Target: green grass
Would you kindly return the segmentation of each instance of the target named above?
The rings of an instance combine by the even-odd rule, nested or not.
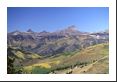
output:
[[[35,66],[37,67],[33,67],[32,72],[32,74],[47,74],[51,71],[49,70],[51,69],[42,67],[39,66]]]
[[[66,56],[70,56],[75,55],[73,54],[80,52],[77,50],[73,51],[70,52],[70,51],[63,52],[61,55]]]
[[[72,52],[64,52],[61,54],[67,56],[72,54]]]

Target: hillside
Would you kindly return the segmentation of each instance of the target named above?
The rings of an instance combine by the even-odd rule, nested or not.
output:
[[[100,44],[86,48],[86,49],[79,51],[81,52],[76,52],[75,54],[71,55],[66,55],[68,56],[64,55],[64,56],[62,55],[57,57],[51,58],[53,57],[42,60],[37,61],[37,63],[31,65],[25,66],[24,65],[24,70],[28,72],[25,73],[39,73],[41,72],[40,69],[47,70],[43,72],[48,73],[55,73],[59,74],[70,73],[76,74],[83,73],[90,73],[88,74],[93,73],[93,74],[100,73],[109,73],[109,62],[108,58],[109,56],[108,43],[103,43],[105,44]]]

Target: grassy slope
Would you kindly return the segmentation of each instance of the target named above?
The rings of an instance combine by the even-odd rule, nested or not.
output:
[[[108,56],[106,56],[104,57],[99,60],[92,63],[88,65],[83,67],[84,68],[74,68],[73,71],[74,74],[82,73],[85,74],[96,74],[94,73],[99,74],[108,74],[109,72],[109,65]]]
[[[108,55],[108,44],[100,44],[92,46],[91,46],[85,49],[78,53],[77,53],[71,57],[67,59],[64,61],[62,62],[65,63],[71,63],[72,64],[75,62],[93,62],[94,60],[98,60],[103,57],[107,55]],[[73,63],[72,63],[72,62],[73,62]]]
[[[42,57],[38,54],[32,53],[28,53],[20,50],[14,49],[11,50],[18,59],[20,59],[24,60],[28,58],[29,59],[35,59],[40,58]]]
[[[108,74],[109,72],[109,56],[106,56],[106,57],[102,59],[94,64],[93,65],[92,67],[88,69],[85,73],[94,73],[101,74],[99,73]]]
[[[70,73],[70,72],[74,74],[77,73],[75,74],[84,73],[88,73],[88,74],[92,73],[96,74],[94,73],[103,73],[101,74],[107,73],[105,74],[109,73],[109,55],[108,44],[97,44],[99,45],[92,46],[85,49],[80,52],[79,54],[75,54],[75,55],[63,61],[65,66],[65,64],[70,64],[71,62],[72,66],[74,61],[74,63],[76,62],[80,62],[81,64],[82,65],[77,65],[71,68],[66,69],[62,70],[60,70],[58,71],[57,69],[56,73],[68,73],[66,72]],[[87,64],[83,64],[84,61],[84,63],[86,62]]]
[[[108,73],[109,70],[108,70],[108,58],[106,58],[106,60],[104,59],[101,60],[101,58],[108,56],[109,54],[108,53],[110,53],[108,52],[109,50],[108,50],[108,43],[104,43],[104,44],[98,44],[99,45],[91,46],[91,47],[89,47],[81,51],[74,54],[74,55],[68,55],[66,56],[66,55],[62,55],[57,57],[50,57],[50,58],[46,58],[47,59],[39,60],[35,64],[29,65],[24,67],[25,71],[27,71],[27,73],[29,73],[34,70],[33,69],[36,67],[37,68],[38,67],[40,69],[40,68],[53,69],[56,73],[65,73],[68,72],[72,70],[73,71],[73,73],[84,73],[84,71],[85,71],[85,73]],[[104,67],[102,71],[100,71],[102,67],[101,66],[103,66]],[[100,69],[96,69],[98,66]],[[81,69],[87,69],[83,71]],[[81,72],[78,72],[79,70],[81,70]],[[73,66],[71,70],[71,66]],[[83,67],[81,69],[79,67]],[[58,70],[58,68],[62,68]],[[96,61],[97,63],[95,63]],[[87,64],[85,64],[86,62]],[[76,70],[74,71],[74,69]],[[39,71],[38,73],[40,73]],[[105,63],[105,62],[107,62]],[[67,67],[65,68],[65,67]],[[88,71],[86,72],[86,71]],[[97,61],[98,61],[98,62]],[[93,64],[94,63],[94,64]],[[85,67],[86,66],[86,67]],[[85,68],[84,68],[85,67]],[[37,70],[38,71],[38,70]],[[95,71],[94,71],[95,70]],[[106,70],[106,71],[105,70]],[[35,72],[34,72],[35,73]]]

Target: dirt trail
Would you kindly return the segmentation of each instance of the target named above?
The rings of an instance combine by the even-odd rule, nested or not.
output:
[[[97,61],[95,61],[95,62],[81,68],[80,67],[76,68],[76,67],[73,69],[72,70],[73,72],[71,73],[75,74],[84,73],[89,70],[92,66],[101,60],[107,58],[109,56],[105,56],[103,57]]]

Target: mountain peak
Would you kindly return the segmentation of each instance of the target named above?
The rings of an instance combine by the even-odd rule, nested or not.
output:
[[[68,32],[73,32],[77,31],[76,26],[74,25],[73,25],[69,26],[69,27],[64,30]]]
[[[34,32],[30,29],[28,29],[27,32]]]
[[[76,30],[76,26],[74,25],[69,26],[67,29],[72,30]]]
[[[16,31],[12,32],[13,35],[17,35],[21,32],[18,30],[14,30]]]

